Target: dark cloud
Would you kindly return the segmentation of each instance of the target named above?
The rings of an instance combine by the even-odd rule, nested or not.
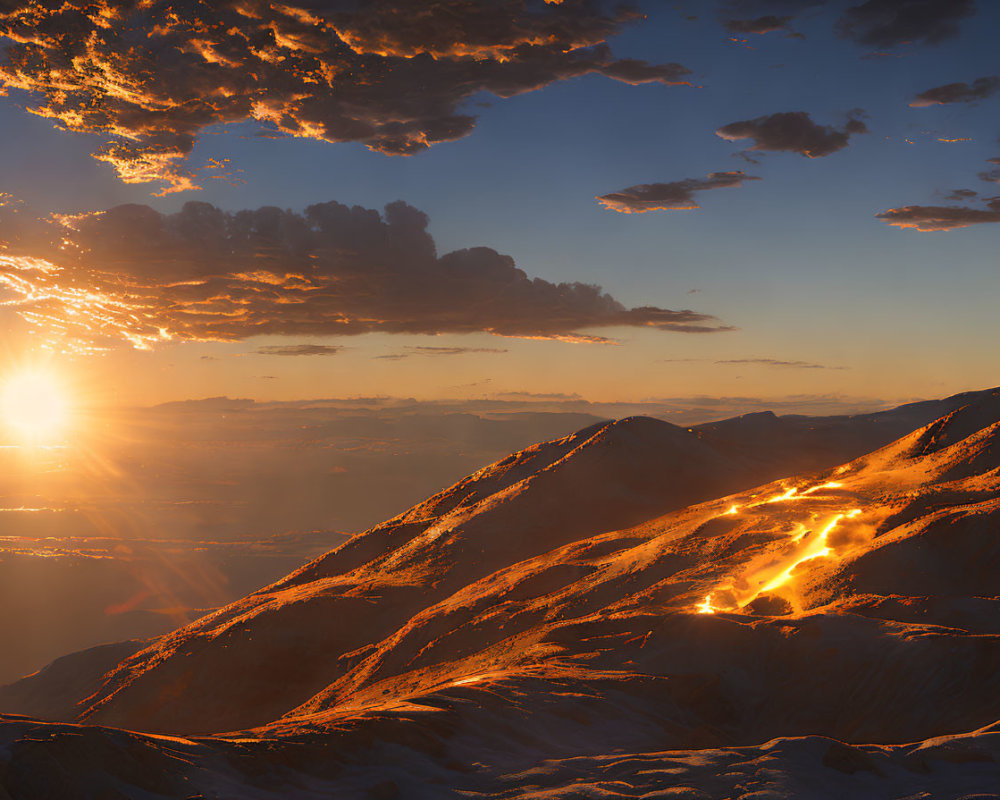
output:
[[[567,0],[539,3],[534,0],[293,0],[282,4],[255,0],[66,0],[62,2],[0,2],[0,35],[10,40],[0,70],[0,85],[40,94],[44,100],[33,110],[69,129],[113,137],[95,157],[111,163],[126,182],[164,181],[168,192],[194,188],[196,179],[183,165],[199,134],[209,126],[257,119],[268,132],[335,142],[354,141],[389,155],[407,155],[468,135],[477,121],[462,108],[484,91],[505,99],[562,80],[596,72],[627,83],[680,83],[689,71],[678,64],[652,65],[638,60],[616,60],[604,42],[629,22],[641,18],[637,10],[606,0]]]
[[[943,231],[989,223],[1000,223],[1000,197],[985,200],[985,208],[977,208],[958,206],[908,206],[888,210],[875,216],[892,225],[904,228],[911,228],[924,232]]]
[[[913,107],[923,107],[932,105],[965,102],[972,102],[985,99],[1000,91],[1000,76],[987,76],[976,79],[971,83],[956,82],[932,88],[918,94],[910,104]]]
[[[838,31],[844,36],[864,45],[879,48],[885,48],[907,43],[936,44],[957,34],[959,22],[975,13],[975,0],[869,0],[846,10],[838,23]]]
[[[579,331],[599,327],[642,327],[690,333],[725,331],[716,318],[690,310],[671,310],[649,305],[629,309],[596,286],[577,282],[555,283],[526,275],[510,257],[483,246],[438,255],[425,214],[401,201],[387,205],[383,212],[331,202],[311,206],[301,213],[270,207],[229,213],[205,203],[189,203],[175,214],[164,215],[142,205],[119,206],[103,213],[33,222],[18,214],[0,215],[0,236],[11,248],[0,256],[0,285],[15,297],[7,305],[53,336],[130,341],[140,347],[165,339],[233,341],[257,335],[322,336],[370,333],[489,333],[502,336],[610,343],[609,339]]]
[[[990,169],[992,170],[983,171],[978,173],[979,179],[988,182],[1000,183],[1000,169]]]
[[[693,197],[695,192],[721,188],[737,187],[749,180],[759,180],[758,177],[747,175],[741,171],[710,173],[706,179],[689,179],[668,183],[644,184],[630,187],[614,193],[598,196],[597,200],[606,208],[623,213],[641,213],[658,210],[685,210],[701,208]]]
[[[339,354],[344,348],[339,346],[312,344],[297,344],[295,345],[272,345],[259,347],[253,352],[263,355],[288,356],[330,356]]]
[[[975,0],[869,0],[860,3],[854,2],[844,9],[835,26],[839,34],[868,47],[887,48],[902,44],[936,44],[958,34],[960,21],[974,15],[976,8]],[[826,0],[729,0],[722,3],[720,12],[724,25],[731,31],[745,33],[760,33],[787,27],[788,23],[804,12],[827,5]],[[780,21],[780,27],[771,27],[772,20]],[[843,8],[846,2],[832,4]],[[762,30],[753,30],[758,24]]]
[[[760,34],[787,28],[787,24],[803,12],[825,5],[825,0],[728,0],[721,3],[719,15],[723,24],[728,30],[738,33]]]
[[[788,23],[794,18],[790,16],[777,16],[772,14],[750,19],[729,19],[724,22],[726,27],[730,32],[745,34],[764,34],[776,31],[788,29]]]
[[[947,200],[954,201],[959,201],[966,200],[978,196],[979,193],[973,190],[965,189],[954,189],[946,198]]]
[[[754,119],[730,123],[718,129],[715,134],[727,140],[751,139],[755,142],[750,151],[779,151],[796,152],[811,158],[827,156],[846,147],[851,135],[867,132],[867,126],[856,116],[852,116],[842,130],[814,123],[806,111],[776,113]]]

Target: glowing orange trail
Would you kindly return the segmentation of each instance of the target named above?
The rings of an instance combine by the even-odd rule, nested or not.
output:
[[[735,581],[738,586],[758,588],[738,590],[732,582],[721,585],[706,595],[703,601],[694,606],[694,612],[701,614],[713,614],[719,611],[740,611],[758,598],[780,589],[793,580],[796,570],[805,562],[830,556],[833,552],[828,543],[829,534],[845,519],[851,519],[862,513],[860,508],[836,513],[827,519],[820,530],[811,537],[812,529],[801,523],[797,524],[795,532],[790,539],[790,544],[797,545],[782,562],[777,564],[772,559],[758,569],[752,569]],[[778,495],[749,504],[747,508],[800,499],[827,488],[839,488],[843,485],[835,481],[817,485],[802,491],[795,486]],[[712,599],[717,593],[731,599],[720,606],[715,604]],[[740,507],[734,504],[720,516],[737,514]]]
[[[819,484],[808,489],[800,491],[799,487],[794,487],[787,489],[784,493],[750,504],[751,507],[767,504],[782,502],[804,498],[824,489],[833,489],[842,487],[844,485],[839,482],[826,482],[828,483]]]
[[[714,614],[715,610],[712,604],[712,593],[709,593],[703,602],[696,607],[699,614]]]
[[[798,566],[807,561],[830,555],[831,550],[827,545],[827,537],[842,519],[853,517],[861,513],[859,508],[849,512],[837,514],[829,521],[806,551],[800,554],[795,561],[756,591],[754,595],[741,604],[740,608],[744,607],[758,597],[771,592],[787,583]]]

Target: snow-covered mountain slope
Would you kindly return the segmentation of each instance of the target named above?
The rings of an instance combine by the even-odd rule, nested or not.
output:
[[[444,797],[985,798],[1000,782],[1000,552],[1000,399],[989,393],[884,447],[828,470],[732,491],[746,476],[746,465],[686,431],[642,418],[598,427],[514,455],[348,543],[265,589],[157,641],[119,663],[80,706],[83,726],[16,721],[0,724],[0,784],[17,800],[25,774],[48,783],[28,766],[54,758],[84,785],[112,785],[125,797]],[[130,734],[94,726],[109,725],[201,739]],[[135,780],[163,780],[139,793]]]
[[[564,544],[618,528],[752,483],[752,469],[720,455],[687,430],[650,418],[631,418],[588,428],[571,437],[526,449],[477,473],[401,515],[353,539],[276,584],[168,636],[122,664],[90,702],[84,719],[163,732],[206,732],[260,725],[288,712],[353,668],[367,648],[390,636],[410,618],[480,578]]]

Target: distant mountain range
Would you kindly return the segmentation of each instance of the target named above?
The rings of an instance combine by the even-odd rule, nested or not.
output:
[[[272,584],[157,639],[84,650],[0,691],[0,710],[53,721],[0,716],[0,798],[75,797],[308,798],[316,797],[665,798],[989,798],[1000,788],[1000,390],[993,389],[866,415],[818,418],[754,414],[686,429],[643,416],[603,423],[515,453],[349,541]]]

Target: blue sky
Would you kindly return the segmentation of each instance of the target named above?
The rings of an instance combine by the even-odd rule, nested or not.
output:
[[[377,209],[400,198],[427,213],[439,252],[484,245],[510,255],[529,276],[599,284],[627,306],[691,308],[716,316],[739,330],[706,336],[638,329],[600,331],[624,342],[618,347],[500,339],[488,335],[307,337],[303,341],[338,341],[349,349],[335,359],[249,356],[259,342],[169,345],[154,353],[111,352],[104,360],[146,378],[179,363],[192,380],[166,382],[182,393],[223,393],[289,397],[335,391],[442,394],[490,379],[488,390],[564,391],[621,399],[677,393],[741,394],[838,393],[900,398],[944,394],[996,383],[990,360],[999,325],[995,318],[997,226],[986,224],[933,233],[897,228],[875,218],[875,214],[907,205],[943,206],[950,191],[964,187],[989,195],[991,186],[976,177],[1000,151],[995,109],[1000,99],[909,108],[915,94],[935,86],[995,74],[1000,7],[985,2],[955,37],[934,45],[899,45],[881,57],[831,31],[837,8],[810,10],[791,23],[804,39],[778,31],[759,36],[729,34],[703,3],[697,21],[685,20],[673,3],[646,2],[646,16],[612,40],[615,56],[686,65],[696,86],[630,85],[592,74],[504,100],[483,95],[472,134],[408,157],[388,157],[355,143],[255,137],[256,123],[213,128],[196,145],[190,164],[226,159],[243,183],[207,180],[202,191],[152,197],[150,184],[127,185],[89,154],[108,136],[55,130],[52,121],[23,113],[27,95],[14,89],[0,101],[0,120],[6,145],[0,153],[0,188],[42,212],[76,213],[141,202],[167,214],[193,198],[231,211],[272,205],[296,210],[328,199]],[[755,165],[736,156],[749,142],[726,141],[713,132],[728,123],[786,111],[807,111],[817,124],[842,127],[853,109],[863,109],[869,133],[852,136],[847,148],[813,160],[792,152],[754,152]],[[698,193],[699,210],[619,214],[601,207],[594,197],[638,184],[679,181],[735,169],[761,178],[741,186]],[[387,363],[372,357],[428,342],[508,349],[506,354]],[[805,362],[835,369],[719,365],[716,361],[754,358]],[[204,355],[232,362],[205,377]],[[262,370],[282,374],[255,384]]]

